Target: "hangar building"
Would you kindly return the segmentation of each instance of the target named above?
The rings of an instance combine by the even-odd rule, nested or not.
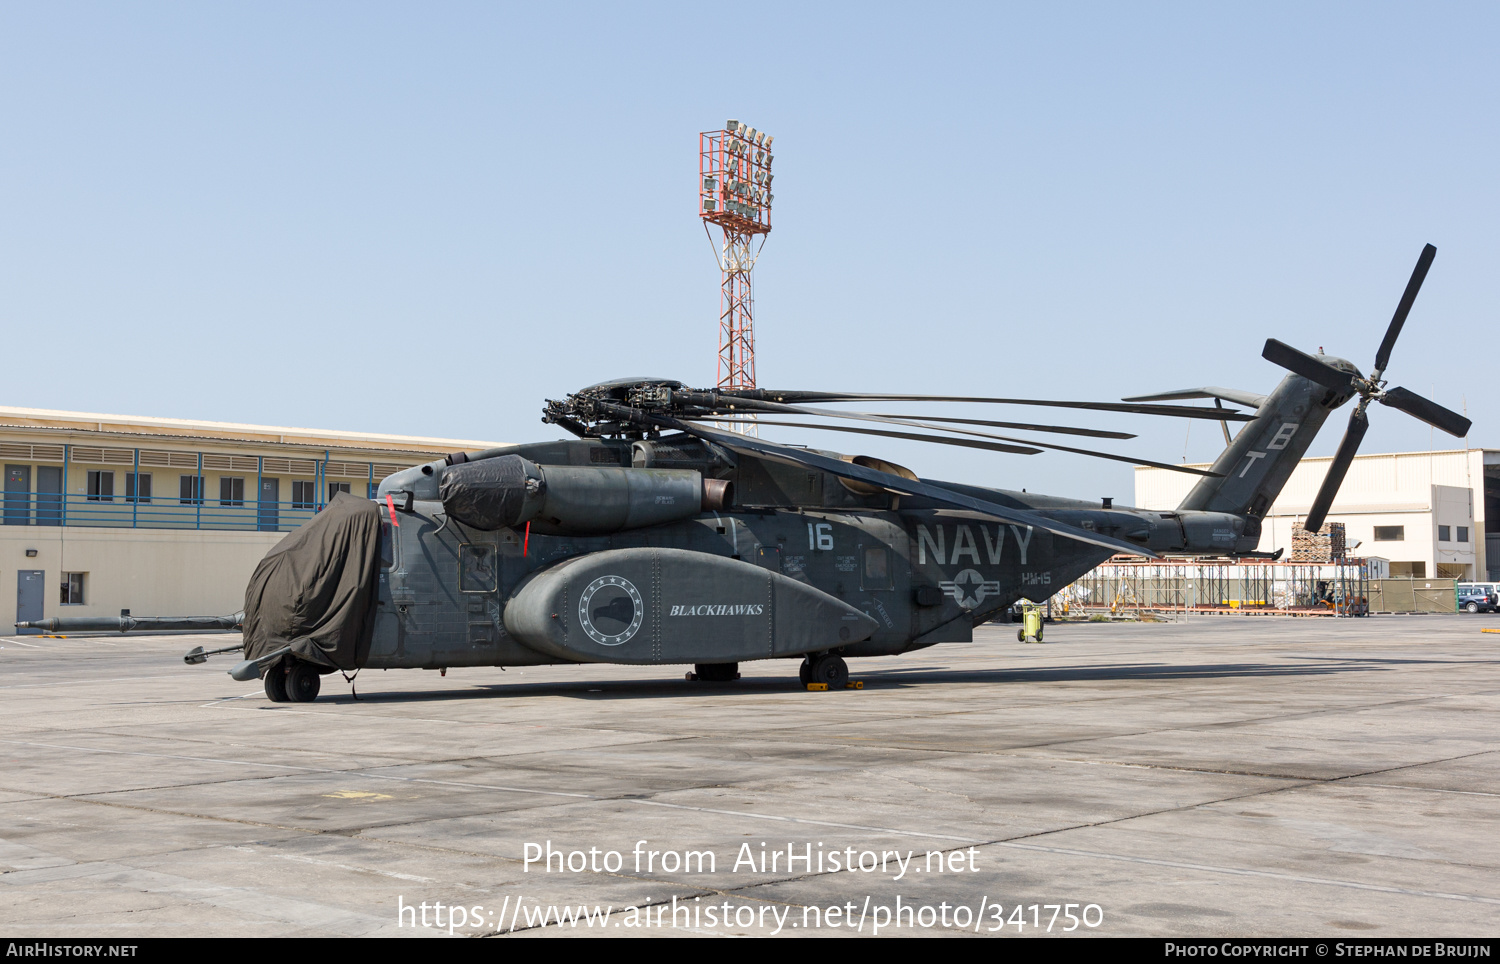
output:
[[[340,492],[369,496],[383,476],[452,452],[495,447],[496,442],[337,432],[324,430],[0,407],[0,462],[5,476],[0,523],[0,634],[10,634],[15,621],[74,615],[116,615],[125,608],[137,615],[220,615],[240,610],[248,577],[265,552]]]
[[[1349,542],[1359,544],[1355,554],[1390,559],[1390,576],[1500,581],[1500,450],[1468,449],[1356,456],[1327,518],[1345,524]],[[1259,551],[1292,550],[1292,529],[1307,515],[1332,458],[1303,458],[1266,516]],[[1157,468],[1137,467],[1135,478],[1135,506],[1151,509],[1174,509],[1198,480],[1194,477]],[[1210,468],[1207,462],[1194,468]]]

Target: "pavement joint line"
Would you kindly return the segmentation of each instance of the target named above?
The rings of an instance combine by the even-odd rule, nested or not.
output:
[[[371,929],[388,927],[389,922],[384,918],[310,900],[260,891],[249,887],[211,883],[176,874],[140,868],[113,861],[76,862],[62,867],[15,871],[0,877],[0,881],[13,886],[26,886],[30,881],[14,879],[26,875],[47,879],[77,879],[83,877],[114,876],[122,879],[126,884],[154,894],[166,894],[252,916],[259,915],[286,923],[346,933],[352,936],[366,933]]]
[[[373,721],[408,723],[432,723],[467,727],[479,725],[540,728],[560,730],[578,730],[584,732],[616,732],[634,735],[641,731],[601,727],[577,726],[565,724],[538,724],[518,723],[512,720],[463,720],[363,714],[357,717],[338,720],[342,723]],[[312,716],[330,720],[330,713],[277,707],[259,707],[252,707],[256,712],[269,710],[279,714]],[[228,702],[239,697],[234,697],[201,704],[200,708]],[[368,696],[361,699],[366,702],[375,702]]]
[[[1261,774],[1245,772],[1148,764],[1119,763],[1112,761],[1089,761],[1067,760],[1063,761],[1087,765],[1119,766],[1133,768],[1258,777],[1286,781],[1288,785],[1267,788],[1192,805],[1198,807],[1254,796],[1318,786],[1328,786],[1379,774],[1440,764],[1496,752],[1490,748],[1455,756],[1404,764],[1326,778]],[[1116,823],[1133,817],[1111,819],[1067,829],[1082,829]],[[1179,807],[1139,814],[1143,817],[1189,808]],[[1349,785],[1383,787],[1388,785],[1359,783]],[[1401,787],[1397,785],[1389,785],[1394,789],[1418,789]],[[1468,791],[1439,791],[1443,792],[1464,793]],[[1063,831],[1046,831],[1039,835]],[[1488,796],[1500,794],[1481,794]]]
[[[1030,847],[1041,850],[1054,849],[1035,845],[1020,844],[1015,841],[1033,838],[1039,838],[1069,831],[1103,827],[1149,817],[1289,791],[1335,784],[1362,776],[1389,772],[1451,761],[1494,752],[1490,749],[1445,759],[1378,769],[1362,773],[1324,779],[1302,778],[1287,786],[1269,787],[1201,802],[1118,817],[1002,839],[993,843],[1014,847]],[[1479,901],[1500,904],[1500,899],[1458,895],[1445,895],[1437,892],[1417,891],[1387,888],[1391,892]],[[1132,858],[1116,855],[1098,854],[1107,859],[1153,861],[1149,858]],[[1305,879],[1294,875],[1275,875],[1270,872],[1244,871],[1244,874],[1281,876],[1290,879]],[[1374,885],[1365,885],[1347,881],[1347,886],[1369,889],[1382,889]],[[1304,878],[1308,880],[1317,880],[1338,884],[1333,879]],[[1081,856],[1092,852],[1077,851]],[[1073,851],[1057,850],[1060,854]],[[1223,872],[1240,873],[1231,869]],[[1356,787],[1369,784],[1351,784]],[[1201,869],[1214,869],[1205,865]]]
[[[1240,868],[1225,867],[1170,860],[1011,842],[999,841],[997,845],[1009,848],[1089,858],[1111,860],[1237,876],[1263,878],[1411,896],[1500,905],[1500,898],[1468,894],[1457,894],[1310,876]]]
[[[1303,785],[1321,785],[1356,779],[1361,777],[1455,761],[1496,752],[1494,749],[1484,749],[1459,755],[1328,777],[1268,773],[1200,767],[1177,766],[1166,764],[1136,763],[1108,760],[1081,760],[1064,757],[1052,757],[1044,758],[1059,762],[1090,766],[1113,766],[1125,768],[1215,774],[1283,780]],[[1008,751],[982,751],[1001,755]],[[1028,746],[1014,749],[1032,749]]]
[[[372,762],[354,766],[389,766],[419,763],[450,762],[475,758],[474,754],[451,758],[413,757],[407,760],[394,753],[375,755],[381,751],[350,751],[312,750],[302,747],[281,745],[273,743],[232,743],[180,735],[161,736],[147,733],[125,732],[106,727],[97,729],[70,731],[75,735],[80,733],[131,740],[171,741],[193,745],[204,745],[221,749],[228,747],[334,757],[343,760],[356,760],[369,756]],[[215,762],[211,758],[184,756],[178,758],[195,761]],[[173,720],[151,725],[156,726],[172,726],[182,722]],[[113,750],[118,753],[145,752]],[[99,748],[89,748],[95,752]]]
[[[52,682],[26,682],[0,686],[0,690],[8,690],[66,685],[78,685],[93,682],[120,682],[179,678],[179,673],[169,675],[163,675],[132,677],[102,677],[98,679],[74,679]],[[188,701],[172,701],[176,702],[190,702]]]
[[[614,797],[566,791],[523,788],[372,773],[358,770],[340,770],[282,764],[232,761],[212,758],[48,744],[9,740],[0,740],[5,743],[54,749],[71,749],[80,751],[238,765],[246,765],[310,773],[339,775],[377,780],[506,792],[608,803],[624,803],[786,822],[949,840],[972,844],[981,842],[974,838],[841,823],[750,812],[701,807],[628,797]],[[699,788],[682,788],[666,792],[680,792]],[[138,791],[122,790],[102,793],[130,793]]]
[[[340,828],[326,829],[270,823],[243,818],[148,806],[99,798],[105,794],[181,789],[185,787],[213,786],[225,780],[206,783],[141,788],[137,791],[104,791],[87,795],[67,795],[43,794],[23,800],[0,803],[0,807],[15,803],[35,802],[39,800],[59,800],[82,803],[130,811],[289,832],[307,836],[333,836],[358,837],[367,830],[419,824],[447,818],[439,817],[371,825],[361,828]],[[446,852],[485,857],[495,856],[476,851],[465,851],[452,848],[429,848]],[[175,848],[152,853],[175,853],[204,848]],[[380,837],[361,838],[377,842],[394,844],[399,842]],[[507,813],[511,810],[480,811],[468,816],[477,816],[486,813]],[[256,779],[274,779],[270,775]]]
[[[268,856],[273,858],[314,865],[327,866],[356,873],[375,875],[421,883],[438,883],[437,879],[415,875],[338,863],[305,855],[276,853],[256,849],[250,846],[238,845],[226,845],[218,848],[247,853],[258,856]]]
[[[950,834],[940,834],[812,819],[696,806],[635,798],[595,798],[605,802],[625,802],[641,805],[751,818],[780,822],[882,833],[953,841],[970,844],[980,844],[981,840]]]
[[[357,771],[330,771],[379,780],[461,787],[468,789],[484,789],[573,798],[604,803],[622,803],[759,819],[779,822],[955,841],[971,844],[1007,843],[1014,840],[1103,826],[1150,816],[1309,786],[1321,785],[1349,778],[1339,777],[1322,780],[1311,778],[1277,778],[1294,781],[1291,786],[1272,787],[1191,804],[1123,816],[1104,821],[1049,830],[1021,837],[990,841],[948,834],[939,834],[890,828],[708,807],[701,807],[633,797],[612,797],[556,791],[549,791],[368,773]],[[1423,763],[1368,771],[1373,774],[1429,764]],[[702,788],[687,787],[664,792],[683,792]],[[1449,762],[1444,760],[1428,762]]]
[[[904,743],[950,752],[987,754],[1066,745],[1094,740],[1156,735],[1175,732],[1192,732],[1196,730],[1255,725],[1261,723],[1287,721],[1340,713],[1357,713],[1389,707],[1459,698],[1475,694],[1443,694],[1429,697],[1363,704],[1341,707],[1323,707],[1296,713],[1262,716],[1192,725],[1130,731],[1020,745],[1000,750],[969,750],[919,741],[893,741],[887,745],[897,749]],[[903,719],[925,720],[994,712],[990,710],[959,709],[939,713],[909,714],[892,718],[882,718],[882,723]],[[806,740],[810,743],[826,742],[838,745],[850,740],[868,740],[873,738],[850,736],[838,740]],[[1061,701],[1062,706],[1117,698],[1101,697],[1096,699]],[[825,728],[859,725],[863,720],[831,724]],[[1212,772],[1236,772],[1232,771],[1207,771]],[[1180,701],[1191,702],[1184,697]]]
[[[577,727],[565,724],[528,724],[505,720],[455,720],[387,715],[362,714],[340,722],[356,722],[368,720],[379,720],[397,722],[426,722],[469,726],[478,725],[512,726],[532,726],[562,729],[609,730],[613,727]],[[336,707],[351,705],[353,701],[348,702],[328,703],[329,709],[325,711],[294,709],[284,705],[253,707],[257,711],[267,711],[292,715],[308,715],[328,720]],[[853,723],[862,722],[871,717],[889,721],[947,715],[946,713],[923,714],[895,713],[888,712],[884,714],[871,714],[846,722]],[[360,702],[367,705],[377,705],[383,703],[400,703],[394,698],[381,698],[377,695],[361,697]],[[785,694],[792,697],[787,703],[796,703],[797,693]],[[200,706],[207,706],[227,700],[215,700]],[[806,725],[800,722],[795,724],[788,724],[787,728]],[[481,698],[491,694],[478,694],[477,697],[469,696],[464,698]],[[739,704],[750,705],[749,700],[739,700]],[[620,728],[620,732],[638,732]]]
[[[281,764],[170,754],[46,743],[14,740],[0,740],[0,744],[7,744],[52,749],[65,749],[87,752],[178,760],[199,763],[215,763],[233,766],[259,767],[304,772],[341,774],[358,771],[321,767],[308,767],[289,764]],[[203,781],[210,784],[226,781]],[[101,792],[134,792],[128,791],[96,791]]]
[[[1354,785],[1413,791],[1442,793],[1460,795],[1472,795],[1488,797],[1498,797],[1500,793],[1479,791],[1467,791],[1428,787],[1379,784],[1361,784]]]
[[[370,779],[417,783],[560,797],[603,801],[622,800],[659,806],[680,806],[686,809],[698,810],[703,809],[626,797],[613,797],[571,792],[438,780],[373,773],[360,769],[341,769],[219,759],[182,755],[75,746],[63,744],[49,744],[11,740],[0,740],[0,744],[8,744],[56,749],[68,749],[90,752],[181,760],[288,770],[300,772],[356,776]],[[1460,755],[1393,766],[1324,778],[1296,775],[1153,764],[1125,763],[1113,761],[1098,761],[1058,759],[1067,762],[1084,765],[1098,765],[1195,773],[1208,773],[1290,781],[1299,786],[1326,784],[1379,774],[1449,762],[1496,752],[1490,748]],[[112,793],[131,793],[160,788],[140,788],[112,791],[94,791],[88,794],[48,794],[49,797],[74,798]],[[815,824],[859,829],[923,835],[919,833],[880,828],[838,824],[825,824],[815,821],[809,821]],[[1036,744],[999,751],[951,751],[987,755],[1002,755],[1020,749],[1032,749]],[[703,810],[731,815],[758,816],[768,819],[797,820],[802,818],[775,817],[732,811]],[[438,761],[428,760],[422,762],[429,764],[446,762],[451,763],[476,758],[469,755]],[[223,780],[203,781],[189,786],[229,783],[245,778],[236,777]],[[970,838],[937,836],[943,839],[958,839],[972,842]],[[701,788],[684,787],[664,792],[680,792],[684,790]],[[409,766],[413,763],[391,763],[384,766]],[[682,740],[695,739],[683,736]],[[1258,792],[1270,792],[1270,788]],[[666,742],[679,742],[670,739]]]
[[[262,690],[255,690],[248,693],[232,697],[228,697],[202,704],[199,708],[204,708],[213,706],[221,703],[244,699],[256,696],[261,694]]]

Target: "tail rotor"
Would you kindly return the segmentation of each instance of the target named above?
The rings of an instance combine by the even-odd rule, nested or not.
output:
[[[1376,354],[1375,366],[1368,378],[1325,361],[1322,356],[1311,356],[1275,339],[1268,339],[1263,350],[1263,358],[1335,391],[1359,397],[1346,431],[1304,524],[1306,531],[1314,532],[1320,529],[1369,425],[1366,411],[1372,401],[1400,410],[1456,437],[1466,437],[1471,427],[1470,420],[1400,386],[1388,388],[1384,376],[1394,346],[1436,254],[1435,246],[1427,244],[1422,252]]]

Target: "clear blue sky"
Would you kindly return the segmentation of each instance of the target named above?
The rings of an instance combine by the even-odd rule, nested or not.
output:
[[[1500,8],[1492,4],[759,5],[760,15],[730,20],[704,5],[24,3],[0,4],[0,297],[4,404],[514,441],[557,436],[537,420],[541,400],[622,373],[714,381],[718,272],[695,212],[696,134],[733,116],[776,135],[776,225],[757,271],[758,369],[762,386],[1105,398],[1205,383],[1268,391],[1282,373],[1258,357],[1266,336],[1347,357],[1366,370],[1423,243],[1440,252],[1390,367],[1391,379],[1474,418],[1473,445],[1499,446],[1500,397],[1490,386],[1498,337]],[[1087,497],[1132,497],[1129,468],[1070,456],[1002,456],[821,434],[819,444],[895,458],[931,476]],[[1217,427],[1109,415],[1084,422],[1141,432],[1115,449],[1169,461],[1211,459],[1222,442]],[[1375,411],[1366,452],[1446,446],[1424,425],[1390,409]],[[1313,450],[1331,454],[1345,418],[1336,416]]]

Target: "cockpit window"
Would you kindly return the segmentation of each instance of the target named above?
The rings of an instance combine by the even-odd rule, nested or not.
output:
[[[383,520],[381,524],[380,545],[381,568],[388,570],[394,568],[395,551],[391,523],[387,520]]]

